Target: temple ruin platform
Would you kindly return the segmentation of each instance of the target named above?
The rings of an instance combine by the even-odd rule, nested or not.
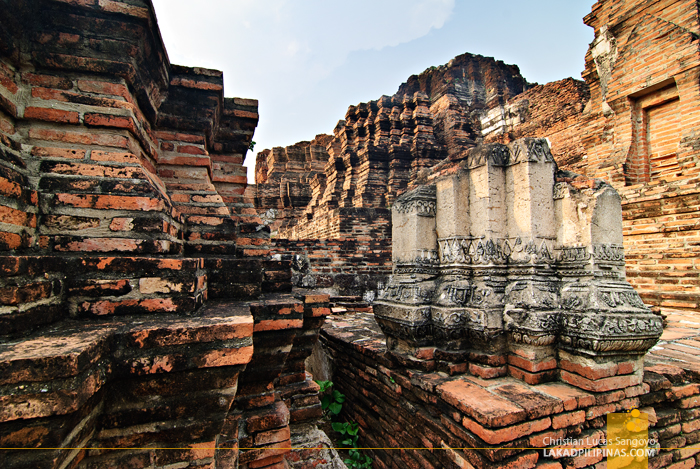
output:
[[[559,439],[589,440],[590,448],[603,447],[607,414],[636,408],[649,415],[649,438],[657,440],[658,455],[649,459],[649,468],[692,468],[700,464],[700,393],[700,321],[678,313],[669,315],[668,326],[659,343],[645,359],[643,383],[612,391],[591,392],[560,382],[531,385],[509,376],[485,380],[467,372],[450,375],[448,370],[438,370],[436,362],[421,370],[404,366],[387,352],[385,338],[371,313],[356,313],[329,316],[320,335],[321,349],[331,358],[334,380],[348,399],[346,406],[350,417],[362,425],[362,444],[375,457],[375,468],[549,468],[605,468],[605,458],[586,455],[556,458],[546,456],[543,448],[567,447],[550,444]]]

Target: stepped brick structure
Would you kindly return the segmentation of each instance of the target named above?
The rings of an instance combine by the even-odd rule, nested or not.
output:
[[[384,96],[378,100],[350,107],[344,119],[337,124],[331,141],[326,144],[327,156],[324,173],[301,177],[310,180],[311,198],[303,211],[292,223],[285,221],[286,229],[280,230],[279,237],[289,239],[316,239],[354,237],[389,237],[391,232],[389,207],[421,170],[431,167],[447,156],[475,145],[479,137],[479,117],[527,89],[528,84],[520,75],[517,67],[480,56],[463,54],[444,66],[431,68],[419,76],[411,76],[392,97]],[[277,176],[268,181],[266,176],[274,173],[273,165],[292,160],[290,155],[306,144],[301,142],[284,150],[280,149],[266,150],[258,154],[256,165],[256,207],[259,213],[285,206],[289,185],[280,185],[281,179]]]
[[[585,20],[597,34],[586,58],[585,84],[571,79],[539,86],[528,85],[515,66],[468,54],[409,79],[394,96],[351,107],[332,135],[259,154],[255,187],[246,187],[244,160],[258,120],[256,100],[224,97],[221,71],[170,65],[149,0],[0,0],[0,459],[3,469],[182,468],[300,469],[338,467],[328,440],[315,425],[323,410],[307,362],[318,378],[331,378],[346,396],[342,416],[361,425],[360,441],[380,468],[602,468],[602,452],[551,456],[541,448],[573,449],[565,438],[584,440],[587,448],[602,448],[607,414],[637,408],[649,416],[653,468],[689,468],[700,464],[700,319],[668,308],[698,309],[697,187],[700,6],[691,0],[599,0]],[[318,334],[331,310],[328,293],[289,294],[293,285],[319,288],[376,301],[376,313],[334,317]],[[667,308],[667,325],[660,338],[662,318],[643,303]],[[332,365],[323,370],[315,361],[325,352]]]
[[[161,40],[150,1],[4,0],[0,5],[0,338],[0,467],[9,468],[183,467],[280,467],[288,456],[292,467],[331,462],[326,450],[300,448],[328,446],[314,426],[321,410],[317,387],[303,367],[328,309],[328,296],[293,297],[278,292],[290,290],[291,262],[270,259],[269,232],[244,197],[246,178],[242,163],[258,121],[257,100],[224,97],[221,71],[170,65]],[[252,304],[240,301],[261,297]],[[289,452],[292,440],[299,449]]]
[[[350,107],[344,121],[340,121],[334,132],[335,138],[327,144],[328,156],[325,172],[310,179],[312,195],[301,214],[269,212],[270,208],[277,210],[289,203],[288,185],[280,185],[280,175],[267,182],[271,158],[286,162],[285,155],[299,151],[308,144],[301,142],[286,149],[265,150],[258,154],[256,165],[256,208],[259,214],[279,217],[286,228],[278,232],[280,238],[297,239],[333,238],[366,235],[391,237],[386,208],[415,180],[420,170],[429,168],[444,158],[464,151],[482,142],[507,143],[519,137],[548,137],[553,145],[553,154],[566,169],[578,170],[585,164],[584,149],[580,134],[581,113],[589,97],[588,88],[584,82],[568,79],[544,85],[530,85],[520,76],[518,68],[486,57],[464,54],[439,67],[432,67],[402,84],[394,96]],[[288,168],[287,178],[295,178],[296,169]],[[368,208],[373,210],[343,210],[358,207]],[[422,119],[414,124],[405,117]],[[357,154],[364,154],[362,161],[351,155]],[[296,200],[303,205],[304,199],[297,196]],[[407,140],[415,135],[415,144]]]
[[[309,142],[301,142],[285,148],[279,147],[259,153],[256,160],[255,174],[256,184],[251,187],[251,196],[256,207],[265,207],[267,211],[260,213],[264,223],[270,226],[273,236],[301,217],[312,199],[317,200],[323,188],[319,187],[325,180],[322,175],[329,157],[326,147],[333,137],[321,134]]]
[[[300,266],[308,265],[312,273],[296,272],[293,283],[298,286],[327,288],[330,293],[375,298],[390,273],[390,243],[375,240],[391,238],[391,205],[421,171],[434,165],[446,157],[476,145],[481,139],[481,118],[506,105],[507,101],[523,92],[529,85],[520,75],[517,67],[477,55],[463,54],[442,67],[432,67],[419,76],[413,76],[392,96],[350,107],[344,119],[337,124],[333,137],[318,137],[312,142],[301,142],[285,149],[277,148],[258,153],[256,161],[256,186],[247,194],[254,200],[257,213],[270,225],[276,238],[274,252],[285,259],[296,259]],[[360,259],[358,255],[336,256],[334,249],[317,252],[311,240],[336,240],[339,244],[374,243],[367,259]],[[323,160],[325,166],[323,172],[316,172]],[[310,241],[295,245],[294,240]]]

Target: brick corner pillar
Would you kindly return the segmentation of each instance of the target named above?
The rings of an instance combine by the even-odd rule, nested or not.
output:
[[[304,322],[304,304],[290,295],[274,295],[250,304],[250,308],[254,321],[253,345],[254,353],[246,372],[241,373],[239,385],[234,404],[225,424],[231,442],[238,441],[238,468],[261,468],[281,463],[291,447],[290,432],[290,411],[282,398],[278,385],[281,374],[292,351],[297,334],[303,330]]]
[[[315,464],[333,459],[329,451],[330,443],[325,435],[317,428],[316,421],[323,416],[319,393],[319,387],[306,370],[306,360],[311,354],[319,336],[320,331],[330,311],[328,294],[301,294],[296,297],[304,303],[304,319],[302,329],[298,331],[286,363],[279,378],[278,387],[281,397],[289,408],[292,451],[285,456],[287,463],[293,468],[305,468],[311,460]]]

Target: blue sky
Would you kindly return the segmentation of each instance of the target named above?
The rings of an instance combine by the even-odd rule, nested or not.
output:
[[[275,146],[284,146],[312,138],[319,133],[331,133],[337,121],[343,118],[348,106],[395,93],[401,83],[431,66],[440,65],[465,52],[489,56],[520,67],[521,73],[529,82],[544,83],[568,77],[580,78],[586,50],[593,37],[593,30],[583,24],[582,18],[591,11],[593,0],[356,0],[349,2],[330,0],[152,0],[171,63],[223,70],[225,96],[259,99],[260,120],[255,136],[255,153],[248,152],[246,160],[250,182],[257,152]]]

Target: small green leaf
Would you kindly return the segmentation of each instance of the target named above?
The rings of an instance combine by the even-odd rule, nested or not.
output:
[[[346,440],[342,440],[341,443],[342,445],[351,446],[352,444],[352,440],[350,439],[344,439]]]
[[[338,391],[339,390],[334,390],[332,394],[334,400],[339,403],[343,403],[345,400],[345,395]]]
[[[333,386],[333,383],[330,381],[324,381],[316,380],[318,381],[314,381],[319,385],[320,389],[321,394],[322,393],[326,391],[331,387]]]
[[[338,403],[334,402],[333,402],[328,405],[328,409],[335,415],[337,415],[340,413],[342,409],[342,405]]]
[[[328,408],[332,403],[332,401],[331,396],[327,395],[321,398],[322,409],[324,410]]]
[[[344,423],[337,422],[333,422],[332,425],[333,430],[342,434],[346,434],[346,424]]]

